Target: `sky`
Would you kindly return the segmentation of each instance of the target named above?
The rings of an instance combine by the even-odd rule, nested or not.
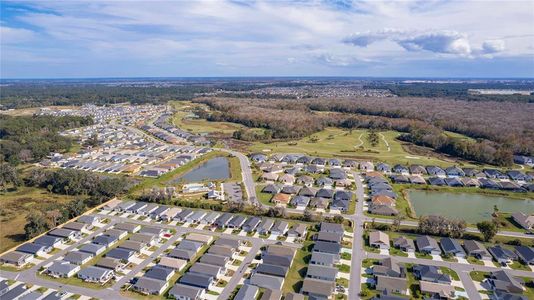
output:
[[[439,0],[407,1],[266,1],[223,0],[199,1],[82,1],[17,1],[1,0],[0,5],[0,78],[175,77],[256,76],[347,76],[392,77],[476,77],[481,78],[534,77],[534,1],[445,1]]]

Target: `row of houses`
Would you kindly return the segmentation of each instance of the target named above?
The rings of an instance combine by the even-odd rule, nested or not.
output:
[[[297,208],[298,209],[303,210],[309,207],[317,209],[325,209],[329,208],[332,210],[347,211],[353,196],[352,192],[345,190],[341,190],[326,188],[316,189],[318,188],[303,186],[305,187],[291,185],[289,186],[285,186],[274,184],[268,184],[263,188],[261,192],[271,194],[273,195],[270,200],[273,203],[279,205],[287,206],[288,204]]]
[[[321,222],[320,226],[320,230],[314,238],[315,241],[312,250],[312,254],[304,281],[301,289],[301,293],[310,297],[315,297],[319,299],[328,299],[332,296],[336,284],[335,283],[338,271],[336,264],[340,261],[341,244],[344,234],[344,230],[343,225],[334,223]]]
[[[0,257],[0,262],[10,264],[18,267],[22,267],[29,263],[36,257],[43,257],[54,249],[60,247],[66,243],[81,238],[83,234],[90,232],[101,220],[97,217],[83,216],[74,221],[66,224],[60,228],[55,228],[43,235],[35,239],[31,242],[25,243],[20,246],[14,251],[9,252]]]
[[[187,271],[172,288],[168,294],[176,299],[201,299],[207,291],[211,290],[216,284],[226,273],[228,268],[236,258],[243,244],[241,240],[225,238],[218,238],[207,250]],[[190,261],[191,259],[184,258],[180,252],[196,246],[192,245],[187,245],[178,250],[175,248],[168,256],[173,257]],[[212,242],[206,239],[203,246]]]
[[[203,146],[210,146],[210,141],[206,137],[188,132],[176,127],[176,126],[167,120],[172,116],[169,114],[161,114],[158,118],[154,123],[154,125],[182,139],[184,139],[196,145]]]
[[[466,259],[469,256],[482,260],[494,260],[502,265],[506,265],[515,260],[517,260],[526,265],[534,265],[534,248],[527,246],[515,246],[513,250],[500,245],[493,246],[486,248],[482,243],[472,240],[464,240],[463,246],[459,240],[446,237],[441,238],[439,242],[431,236],[418,236],[415,241],[405,237],[401,237],[394,239],[390,245],[389,237],[386,233],[379,231],[374,231],[369,233],[369,245],[381,249],[389,249],[391,244],[396,248],[408,253],[413,253],[417,250],[422,253],[433,255],[442,255]]]
[[[269,235],[269,234],[281,236],[286,235],[293,237],[302,237],[306,232],[301,226],[297,226],[290,228],[289,223],[283,220],[275,220],[268,218],[264,218],[253,216],[247,216],[229,213],[212,212],[208,211],[188,209],[184,209],[151,203],[132,201],[117,201],[109,204],[106,208],[120,213],[128,213],[140,215],[158,221],[175,221],[180,223],[197,224],[203,224],[222,229],[228,228],[235,229],[240,229],[248,233],[252,232],[256,232],[261,235]]]

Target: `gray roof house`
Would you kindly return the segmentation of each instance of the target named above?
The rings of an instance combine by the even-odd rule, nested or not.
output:
[[[194,251],[195,253],[199,251],[203,246],[203,244],[202,243],[184,239],[175,247],[175,249],[184,250]]]
[[[141,228],[141,226],[137,224],[129,223],[119,223],[114,225],[114,229],[124,230],[130,233],[134,233],[139,231]]]
[[[208,214],[204,211],[195,211],[194,213],[185,218],[185,221],[191,223],[198,223]]]
[[[215,221],[221,214],[216,212],[210,212],[212,213],[208,213],[205,217],[201,219],[199,223],[202,224],[213,224]]]
[[[442,273],[439,267],[428,265],[414,265],[413,268],[413,272],[416,278],[420,280],[444,284],[450,284],[451,280],[450,276]]]
[[[261,222],[261,218],[257,217],[251,217],[247,219],[247,221],[243,224],[242,229],[246,232],[251,232],[255,230]]]
[[[188,261],[192,260],[196,255],[196,251],[188,250],[174,249],[167,255],[170,257],[182,259]]]
[[[65,255],[64,260],[73,264],[80,265],[82,265],[89,261],[92,257],[93,259],[93,254],[87,253],[88,252],[76,251],[73,251],[69,252]]]
[[[513,260],[517,260],[517,255],[512,251],[499,245],[493,247],[489,247],[488,250],[495,260],[499,263],[504,265],[505,264],[512,262]]]
[[[73,276],[74,274],[80,270],[80,266],[64,261],[55,261],[47,268],[46,273],[54,277],[63,277],[65,278]]]
[[[247,218],[241,215],[236,215],[236,216],[232,218],[228,224],[228,227],[231,228],[239,228],[244,224],[247,219]]]
[[[534,265],[534,250],[532,247],[524,246],[516,246],[515,249],[515,253],[517,254],[518,260],[525,264],[532,265]]]
[[[458,241],[454,239],[447,237],[445,237],[440,240],[441,247],[443,251],[443,253],[456,256],[456,257],[460,257],[464,258],[466,255],[462,247]]]
[[[16,251],[12,251],[5,254],[0,257],[0,262],[2,262],[12,264],[18,266],[22,266],[29,262],[30,262],[33,257],[33,255],[32,254],[24,253]]]
[[[334,291],[335,284],[333,282],[310,278],[304,278],[303,285],[301,289],[301,293],[307,295],[311,298],[311,297],[315,297],[317,299],[327,299],[331,296]]]
[[[225,269],[219,266],[211,265],[203,263],[199,263],[197,262],[191,266],[188,272],[202,274],[211,276],[216,279],[217,279],[225,273]]]
[[[145,294],[150,294],[159,295],[168,287],[168,283],[165,281],[155,279],[146,277],[142,277],[137,280],[137,282],[131,287],[136,291]]]
[[[401,266],[397,260],[391,257],[384,259],[379,262],[379,265],[374,265],[372,271],[373,271],[373,275],[378,276],[378,275],[382,276],[393,277],[403,277],[403,279],[406,275],[404,266]]]
[[[422,252],[434,255],[440,255],[441,251],[437,242],[435,239],[429,236],[421,236],[417,237],[416,242],[415,242],[419,251]]]
[[[259,292],[259,290],[257,286],[246,284],[244,284],[239,290],[238,292],[233,299],[236,300],[243,300],[256,299],[257,296]]]
[[[30,254],[40,256],[43,254],[50,252],[52,249],[52,247],[34,243],[26,243],[19,246],[16,250],[16,251]]]
[[[180,283],[192,286],[206,289],[210,289],[210,288],[214,281],[214,278],[210,276],[196,273],[190,273],[188,272],[182,276],[179,281]]]
[[[229,213],[223,213],[213,224],[220,228],[225,228],[233,217],[233,215]]]
[[[202,263],[213,265],[215,266],[226,267],[230,259],[229,257],[221,255],[207,253],[207,254],[202,255],[199,261]]]
[[[282,288],[284,281],[284,277],[280,277],[267,275],[258,273],[253,273],[249,280],[250,284],[263,288],[271,289],[275,290],[279,290]]]
[[[344,230],[342,225],[341,224],[333,223],[322,222],[320,226],[320,231],[323,232],[333,232],[337,233],[344,234]]]
[[[274,222],[272,219],[264,218],[260,224],[257,229],[257,232],[260,234],[269,234],[274,223]]]
[[[96,266],[112,270],[117,271],[121,271],[124,266],[124,264],[118,259],[117,259],[105,257],[103,258],[102,258],[94,265]]]
[[[118,242],[118,238],[113,236],[105,235],[99,235],[93,239],[92,243],[102,245],[106,247],[109,247]]]
[[[127,236],[128,234],[128,232],[124,230],[114,229],[113,228],[111,229],[106,230],[104,234],[110,236],[118,238],[116,239],[121,239]]]
[[[289,269],[289,267],[285,266],[267,264],[265,263],[261,263],[254,271],[254,272],[273,276],[284,277],[286,276]]]
[[[186,218],[192,214],[194,213],[194,211],[190,209],[185,209],[183,210],[175,216],[174,217],[173,219],[179,222],[185,222]]]
[[[62,243],[64,240],[64,238],[53,236],[48,235],[44,235],[35,239],[34,242],[36,244],[40,244],[49,247],[55,248],[62,244]]]
[[[171,268],[164,267],[162,266],[156,265],[152,267],[143,275],[146,277],[164,281],[168,281],[175,273],[175,270]]]
[[[119,248],[115,248],[106,253],[106,257],[118,259],[124,262],[129,262],[131,258],[135,255],[135,251]]]
[[[491,256],[484,245],[481,243],[477,241],[471,240],[465,240],[464,243],[464,248],[467,254],[474,257],[478,259],[489,260],[491,260]]]
[[[114,276],[114,271],[110,269],[103,268],[94,266],[89,266],[89,267],[82,269],[79,273],[78,271],[77,277],[85,281],[92,282],[104,283],[110,279]]]
[[[309,265],[306,277],[311,278],[324,280],[329,281],[335,281],[337,275],[338,269],[335,267],[326,266],[318,265]]]
[[[277,220],[271,229],[271,233],[274,234],[280,235],[284,235],[288,230],[289,225],[288,222],[280,220]]]
[[[93,256],[99,255],[100,253],[104,252],[106,248],[104,245],[100,245],[91,243],[89,243],[82,245],[79,249],[80,251],[88,253],[93,254]]]
[[[317,252],[334,254],[338,255],[341,249],[341,245],[340,244],[327,242],[318,241],[314,244],[313,251],[313,252]]]
[[[337,258],[336,255],[327,253],[313,252],[310,260],[310,264],[322,265],[327,266],[333,266],[336,262]]]
[[[219,239],[215,241],[214,245],[227,246],[231,247],[235,249],[238,249],[242,242],[241,241],[241,240],[229,238],[219,238]]]
[[[292,228],[288,230],[287,235],[290,237],[302,237],[306,235],[307,231],[307,225],[302,223],[298,223],[297,225]]]
[[[168,294],[172,296],[176,299],[185,300],[201,300],[205,293],[205,289],[177,283],[172,287]]]
[[[52,230],[46,235],[54,236],[66,239],[70,239],[77,238],[81,236],[81,233],[78,231],[67,229],[60,228],[56,228]]]
[[[129,240],[133,241],[142,242],[146,244],[151,246],[155,244],[158,238],[158,237],[152,234],[134,233],[136,234],[132,234],[129,238]]]
[[[167,230],[160,227],[152,226],[145,226],[140,229],[139,234],[147,234],[156,236],[160,236],[167,232]]]
[[[279,255],[270,254],[266,254],[264,255],[263,256],[263,263],[265,264],[276,265],[286,267],[290,267],[292,263],[292,257]]]
[[[395,239],[394,238],[393,244],[395,248],[398,248],[405,252],[415,252],[415,246],[413,240],[405,238],[406,237],[400,237]]]

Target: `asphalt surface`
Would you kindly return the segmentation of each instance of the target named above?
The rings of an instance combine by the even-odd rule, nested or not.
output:
[[[248,267],[253,260],[257,253],[261,249],[262,243],[257,240],[253,242],[253,245],[249,252],[241,264],[223,290],[217,299],[228,299],[230,295],[235,289],[239,283],[246,271]]]
[[[352,172],[356,185],[356,189],[355,193],[357,198],[356,208],[353,216],[354,228],[351,263],[351,267],[349,287],[348,296],[349,294],[349,299],[357,299],[361,289],[361,269],[364,252],[362,239],[363,231],[363,204],[365,200],[364,195],[364,189],[362,184],[360,175],[356,172]]]

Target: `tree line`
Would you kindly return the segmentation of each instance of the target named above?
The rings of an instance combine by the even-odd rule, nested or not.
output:
[[[432,148],[439,152],[483,163],[501,166],[508,166],[512,164],[514,154],[532,155],[534,151],[534,124],[529,120],[534,113],[534,104],[485,102],[480,103],[442,99],[393,98],[383,99],[323,99],[291,100],[273,99],[267,100],[215,98],[202,98],[194,100],[211,106],[212,112],[203,112],[202,117],[212,121],[228,121],[242,124],[251,128],[264,128],[263,132],[252,129],[237,130],[234,134],[234,138],[249,141],[259,140],[266,141],[274,139],[294,139],[308,136],[329,126],[335,126],[343,128],[362,128],[384,130],[395,130],[405,133],[399,138],[405,141]],[[462,138],[446,135],[445,130],[460,133],[472,138]]]
[[[73,145],[73,139],[59,134],[63,130],[85,126],[93,124],[92,118],[88,117],[66,116],[57,117],[51,116],[18,116],[0,115],[0,155],[1,161],[8,162],[14,165],[29,162],[35,162],[47,156],[52,152],[60,152],[69,151]]]

